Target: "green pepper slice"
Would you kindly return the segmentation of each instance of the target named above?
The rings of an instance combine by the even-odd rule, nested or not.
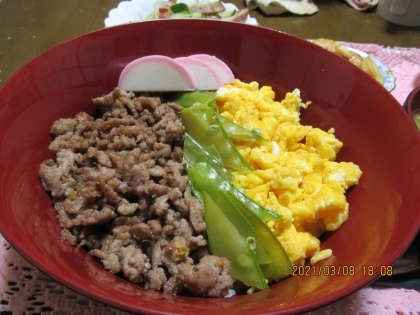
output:
[[[262,221],[251,211],[241,203],[228,191],[227,192],[221,192],[227,194],[227,196],[238,209],[248,220],[254,229],[260,237],[273,260],[271,263],[262,265],[260,266],[266,279],[270,281],[277,281],[292,274],[292,265],[288,256],[278,239],[266,224]]]
[[[217,118],[213,109],[200,103],[197,103],[188,108],[182,108],[181,113],[186,130],[197,142],[203,146],[209,146],[214,145],[219,153],[225,166],[240,171],[252,172],[252,169],[239,152],[227,135]]]
[[[201,201],[203,201],[202,192],[204,191],[208,194],[216,201],[221,190],[226,190],[230,192],[233,197],[251,211],[264,222],[276,219],[282,216],[269,210],[261,206],[239,191],[214,168],[207,161],[197,163],[189,169],[188,174],[190,181],[197,198]]]
[[[205,219],[207,226],[208,239],[213,255],[227,258],[231,263],[231,276],[236,279],[242,281],[245,285],[255,287],[258,289],[265,289],[269,287],[259,266],[254,253],[251,249],[248,242],[238,231],[235,226],[225,215],[215,202],[205,191],[203,194]]]

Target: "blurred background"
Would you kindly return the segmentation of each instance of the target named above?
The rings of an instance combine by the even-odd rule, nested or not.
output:
[[[87,1],[77,0],[68,1],[46,0],[27,1],[23,0],[0,0],[0,86],[22,66],[41,53],[62,42],[87,32],[93,31],[104,27],[104,21],[111,9],[117,7],[120,1],[116,0],[91,0]],[[374,8],[363,11],[359,11],[350,6],[343,0],[313,0],[320,11],[312,15],[297,15],[290,13],[286,13],[279,15],[267,15],[259,9],[250,11],[250,16],[256,19],[260,26],[274,29],[307,39],[326,38],[350,42],[365,43],[373,43],[389,47],[420,47],[420,27],[408,27],[396,25],[385,21],[377,15]],[[239,8],[245,7],[244,0],[229,0]]]

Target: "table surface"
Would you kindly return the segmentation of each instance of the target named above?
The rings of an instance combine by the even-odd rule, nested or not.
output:
[[[110,10],[118,5],[119,0],[74,0],[70,1],[44,0],[31,1],[19,0],[0,0],[0,86],[21,67],[35,57],[50,48],[64,41],[84,33],[104,27],[104,21]],[[383,20],[375,13],[375,9],[360,12],[352,8],[343,0],[315,0],[319,10],[316,14],[308,16],[298,16],[289,13],[276,16],[268,16],[258,10],[251,11],[250,15],[257,19],[260,26],[271,28],[304,38],[327,38],[351,42],[370,43],[393,47],[420,47],[420,27],[405,27],[392,24]],[[244,7],[244,0],[229,0],[239,8]]]
[[[0,0],[0,87],[20,68],[29,61],[53,46],[84,33],[104,27],[104,20],[111,9],[117,6],[120,0],[73,0],[69,1],[45,0],[28,1],[20,0]],[[349,42],[372,44],[377,44],[386,47],[411,47],[420,48],[420,27],[406,27],[390,24],[377,16],[374,9],[361,12],[352,8],[343,0],[314,0],[320,11],[315,14],[308,16],[299,16],[291,14],[284,14],[276,16],[268,16],[258,10],[250,11],[251,17],[256,18],[260,26],[276,29],[303,38],[327,38]],[[377,56],[383,57],[390,56],[386,61],[391,62],[393,57],[390,52],[380,50],[375,46],[363,47],[371,49],[371,53],[377,52]],[[405,90],[395,92],[394,96],[401,94],[402,100],[406,91],[416,84],[420,84],[420,76],[410,83]],[[372,298],[372,294],[379,294],[383,296],[382,291],[361,291],[352,296],[367,294]],[[410,292],[411,295],[404,295],[403,299],[417,300],[420,295],[416,292]],[[243,0],[229,0],[240,8],[245,6]],[[395,68],[396,73],[400,78],[404,76],[404,68]],[[420,62],[407,55],[420,67]],[[47,287],[52,285],[49,279]],[[46,280],[40,276],[41,282]],[[399,61],[394,64],[401,65]]]

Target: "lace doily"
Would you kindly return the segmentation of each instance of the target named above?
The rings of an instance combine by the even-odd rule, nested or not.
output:
[[[127,315],[131,313],[115,309],[79,294],[67,288],[48,277],[33,266],[12,248],[0,234],[0,315],[27,314],[58,314],[62,315],[73,314],[100,315],[104,314],[119,315]],[[367,315],[372,314],[394,315],[399,314],[420,314],[420,291],[409,289],[403,289],[368,286],[337,302],[315,311],[308,312],[304,315],[321,315],[338,314],[342,315],[359,314]],[[402,104],[410,91],[420,84],[420,49],[414,48],[386,48],[373,44],[344,43],[347,45],[365,52],[379,59],[391,69],[396,79],[396,88],[390,93]]]

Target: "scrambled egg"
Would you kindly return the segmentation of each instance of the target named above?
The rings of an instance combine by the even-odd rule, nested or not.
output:
[[[265,86],[260,88],[257,82],[247,84],[237,80],[231,85],[226,85],[218,90],[216,98],[219,113],[234,122],[250,130],[258,128],[268,141],[262,144],[254,144],[234,142],[239,151],[254,169],[253,173],[232,172],[236,179],[233,184],[246,192],[247,196],[266,208],[283,215],[278,220],[266,222],[281,242],[293,264],[303,264],[307,258],[313,263],[328,257],[332,254],[330,249],[320,251],[320,237],[323,232],[336,230],[348,219],[349,205],[344,192],[351,186],[357,184],[362,172],[358,166],[350,162],[335,162],[336,156],[343,144],[335,137],[333,129],[326,131],[308,126],[300,125],[300,109],[309,107],[309,103],[303,104],[298,89],[286,95],[285,99],[280,102],[274,101],[275,94],[271,87]]]

